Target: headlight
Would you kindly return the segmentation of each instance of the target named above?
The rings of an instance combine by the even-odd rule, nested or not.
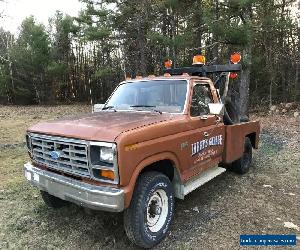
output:
[[[111,143],[92,143],[90,147],[90,150],[91,164],[95,166],[107,166],[105,167],[113,166],[114,160],[116,153],[116,148],[115,144]]]
[[[107,181],[113,183],[118,183],[119,178],[118,173],[118,167],[116,161],[117,153],[116,148],[116,144],[112,143],[100,142],[91,142],[90,145],[90,160],[92,173],[94,177],[101,180],[102,181]]]
[[[114,157],[114,149],[109,147],[100,147],[100,161],[109,163],[113,163]]]

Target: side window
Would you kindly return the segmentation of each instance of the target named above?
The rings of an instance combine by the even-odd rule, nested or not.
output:
[[[193,90],[191,107],[190,110],[191,116],[195,117],[198,116],[205,115],[209,114],[209,111],[208,104],[213,102],[209,86],[207,85],[198,84],[194,86]]]

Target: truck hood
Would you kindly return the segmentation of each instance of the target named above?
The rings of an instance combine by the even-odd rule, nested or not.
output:
[[[165,113],[161,114],[152,112],[124,112],[120,111],[116,112],[106,111],[102,112],[57,120],[39,123],[29,128],[28,132],[51,135],[95,141],[100,141],[113,142],[121,133],[142,127],[162,122],[173,119],[177,115]]]

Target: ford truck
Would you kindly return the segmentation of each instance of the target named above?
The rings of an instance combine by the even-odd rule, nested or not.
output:
[[[132,242],[141,247],[148,248],[155,246],[166,236],[173,218],[175,198],[182,199],[191,192],[208,181],[229,169],[244,175],[252,165],[252,148],[258,148],[260,128],[259,121],[231,121],[217,86],[209,77],[210,73],[222,75],[239,72],[241,68],[239,64],[217,65],[206,65],[196,60],[194,67],[173,69],[167,66],[164,76],[129,79],[120,83],[104,105],[95,105],[95,112],[76,117],[40,123],[29,128],[26,135],[27,146],[31,161],[24,165],[25,176],[30,183],[38,188],[45,203],[52,208],[59,208],[71,202],[90,209],[124,213],[124,227],[127,235]]]

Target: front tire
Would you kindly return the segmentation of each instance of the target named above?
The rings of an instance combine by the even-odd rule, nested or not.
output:
[[[49,207],[56,209],[66,206],[69,204],[68,202],[54,196],[44,191],[40,191],[42,198],[45,204]]]
[[[156,245],[165,238],[170,227],[174,211],[174,194],[172,185],[168,177],[158,172],[146,172],[140,176],[137,182],[129,208],[124,211],[124,225],[127,236],[134,244],[144,248],[150,248]]]

